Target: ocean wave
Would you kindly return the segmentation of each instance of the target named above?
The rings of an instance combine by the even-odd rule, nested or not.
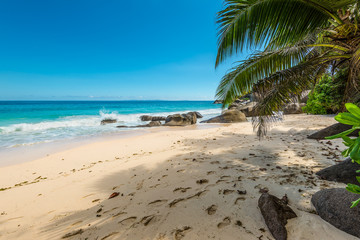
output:
[[[38,123],[27,123],[15,124],[4,127],[0,127],[1,133],[23,132],[43,131],[45,130],[62,128],[79,127],[90,126],[94,126],[99,124],[98,120],[90,118],[88,119],[78,119],[74,120],[56,121],[46,121]]]
[[[166,116],[177,113],[183,113],[190,112],[190,110],[186,111],[161,112],[151,113],[121,114],[114,112],[107,111],[103,108],[98,115],[83,115],[59,117],[57,120],[49,120],[36,123],[22,123],[5,126],[0,127],[0,148],[14,148],[23,146],[27,146],[59,140],[70,139],[81,137],[95,136],[100,134],[120,132],[126,130],[114,127],[119,124],[129,126],[135,126],[143,124],[140,119],[140,115],[161,116]],[[215,109],[198,110],[206,119],[207,119],[221,113],[221,109]],[[114,119],[118,121],[115,124],[101,125],[101,121],[105,119]],[[133,130],[137,128],[132,128],[129,130]]]

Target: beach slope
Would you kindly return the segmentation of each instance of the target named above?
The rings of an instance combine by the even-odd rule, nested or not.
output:
[[[308,140],[306,136],[317,130],[335,123],[331,116],[287,115],[284,121],[274,126],[265,139],[259,141],[254,133],[250,122],[216,126],[206,129],[179,128],[155,131],[149,134],[123,139],[115,139],[87,144],[53,154],[37,160],[12,166],[0,168],[0,239],[177,239],[273,239],[265,224],[257,205],[261,190],[267,189],[272,194],[280,198],[287,194],[290,206],[296,213],[298,217],[287,221],[288,239],[325,239],[330,240],[357,239],[328,224],[315,214],[310,202],[311,196],[318,190],[331,187],[344,187],[344,185],[318,179],[315,174],[318,170],[335,164],[342,148],[341,140],[334,140],[331,146],[324,141]]]

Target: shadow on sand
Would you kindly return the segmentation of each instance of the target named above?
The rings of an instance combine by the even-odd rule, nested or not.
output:
[[[48,239],[64,238],[69,239],[180,239],[186,236],[192,239],[267,239],[272,239],[257,208],[257,201],[261,194],[260,189],[268,189],[271,193],[280,197],[287,194],[290,200],[290,205],[298,211],[312,211],[303,207],[303,203],[308,203],[313,192],[325,186],[323,181],[316,178],[314,172],[322,167],[330,164],[330,160],[321,155],[322,143],[305,138],[312,130],[282,132],[274,129],[269,137],[260,142],[255,135],[243,135],[224,131],[220,137],[201,139],[188,139],[182,143],[186,153],[164,161],[151,168],[140,166],[105,176],[94,187],[95,191],[108,193],[119,192],[117,197],[95,201],[93,207],[82,211],[74,212],[51,223],[40,233]],[[281,143],[273,144],[274,138],[281,138]]]

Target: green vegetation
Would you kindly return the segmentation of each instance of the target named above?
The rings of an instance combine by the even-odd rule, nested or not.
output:
[[[342,101],[344,93],[344,86],[343,81],[339,81],[339,76],[334,76],[333,78],[330,74],[325,74],[315,86],[309,95],[309,97],[306,106],[303,108],[304,112],[311,114],[331,114],[338,113],[341,108]]]
[[[329,139],[342,138],[344,141],[344,145],[348,147],[347,149],[342,152],[342,155],[346,157],[350,156],[353,162],[360,164],[360,136],[354,139],[347,136],[349,134],[360,128],[360,108],[353,104],[347,102],[346,108],[349,112],[342,113],[338,114],[335,118],[338,122],[352,126],[351,129],[339,134],[326,138]],[[349,185],[345,188],[349,191],[360,195],[360,186],[353,184],[347,184]],[[352,203],[352,208],[356,206],[360,203],[360,198]],[[357,179],[360,184],[360,177],[357,177]]]
[[[340,111],[344,111],[345,102],[357,102],[360,98],[359,86],[360,80],[360,38],[359,21],[360,2],[355,0],[225,0],[225,9],[218,13],[219,37],[216,67],[227,58],[244,50],[262,49],[262,51],[253,52],[248,59],[242,61],[223,77],[217,90],[217,99],[222,100],[225,107],[238,98],[250,92],[254,93],[259,101],[255,108],[260,121],[254,121],[259,136],[266,134],[267,122],[273,120],[273,112],[282,110],[285,104],[305,90],[310,89],[327,73],[346,73],[341,80],[344,87],[344,92],[340,105]]]

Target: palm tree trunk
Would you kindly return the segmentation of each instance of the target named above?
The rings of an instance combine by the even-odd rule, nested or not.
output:
[[[360,95],[360,94],[353,85],[353,79],[351,78],[352,74],[350,69],[350,71],[346,82],[344,94],[339,112],[344,112],[346,111],[345,104],[348,103],[354,103],[357,101],[355,96]]]

